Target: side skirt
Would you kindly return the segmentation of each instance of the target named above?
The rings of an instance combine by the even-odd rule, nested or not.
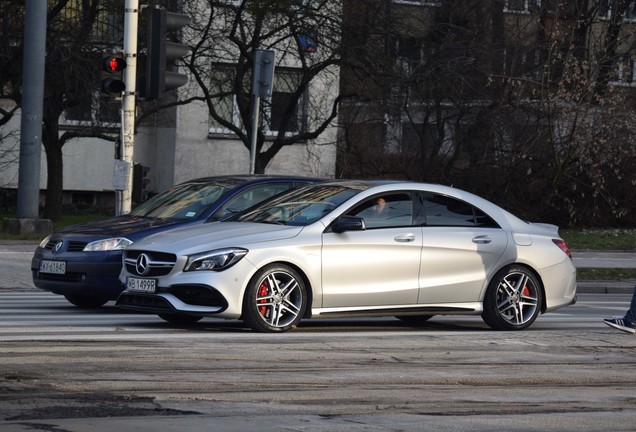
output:
[[[483,309],[481,303],[468,303],[470,304],[452,305],[413,306],[399,307],[371,307],[341,308],[316,308],[312,309],[312,318],[352,317],[367,316],[395,316],[418,315],[478,315],[482,313]]]

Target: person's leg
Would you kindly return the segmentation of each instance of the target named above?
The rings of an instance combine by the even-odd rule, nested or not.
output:
[[[625,332],[632,333],[636,333],[636,286],[635,286],[629,310],[628,310],[623,318],[619,317],[604,319],[604,323],[612,327]]]
[[[636,288],[635,286],[634,291],[632,298],[630,307],[626,314],[624,318],[625,320],[626,321],[632,324],[636,324]]]

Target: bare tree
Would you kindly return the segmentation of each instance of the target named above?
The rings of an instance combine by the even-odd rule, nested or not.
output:
[[[252,118],[254,98],[250,95],[250,85],[253,68],[253,54],[256,49],[274,50],[276,54],[276,68],[271,98],[262,99],[262,117],[257,132],[255,173],[263,173],[268,164],[283,147],[319,137],[333,122],[337,116],[340,98],[337,94],[339,76],[338,67],[341,62],[341,17],[340,2],[335,0],[317,0],[307,1],[289,0],[215,1],[203,2],[192,0],[183,4],[183,8],[193,19],[184,37],[189,40],[192,50],[185,62],[196,84],[191,100],[203,100],[209,109],[211,126],[220,133],[237,137],[249,150],[252,133]]]
[[[48,2],[47,31],[42,142],[46,152],[47,174],[46,202],[44,212],[44,218],[57,220],[62,216],[63,168],[62,148],[66,142],[79,137],[97,137],[113,141],[117,135],[117,129],[107,127],[108,120],[103,118],[107,112],[116,112],[116,106],[110,101],[100,99],[97,90],[101,52],[115,46],[121,46],[123,21],[123,5],[121,1],[87,0],[79,1],[60,0]],[[0,121],[8,121],[21,104],[22,66],[22,39],[23,29],[24,3],[16,0],[2,0],[2,18],[1,23],[0,52],[3,58],[0,84],[1,98],[13,100],[15,109],[2,111]],[[60,123],[63,115],[70,116],[78,113],[82,119],[71,127],[65,127]]]
[[[368,0],[364,12],[355,13],[358,28],[364,28],[366,50],[358,50],[360,67],[345,71],[342,82],[358,94],[358,104],[348,104],[343,123],[345,140],[339,153],[339,171],[346,176],[379,177],[400,177],[451,184],[479,193],[529,218],[540,218],[563,224],[630,223],[636,216],[627,203],[633,200],[634,137],[631,101],[631,74],[622,73],[627,85],[622,87],[617,74],[631,70],[633,24],[625,21],[625,2],[612,2],[612,11],[603,10],[599,1],[541,2],[541,7],[532,7],[533,2],[474,1],[458,2],[447,1],[433,2],[421,7],[407,7],[403,4]],[[372,53],[369,47],[383,47]]]

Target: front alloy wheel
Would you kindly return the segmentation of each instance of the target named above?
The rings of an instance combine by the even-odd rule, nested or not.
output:
[[[518,266],[510,266],[499,271],[490,283],[484,299],[484,309],[482,317],[486,324],[497,330],[521,330],[530,326],[535,320],[539,314],[542,302],[542,292],[540,284],[536,276],[528,269]]]
[[[243,309],[243,320],[253,330],[261,332],[283,332],[294,328],[303,317],[307,304],[305,283],[301,276],[291,267],[283,264],[272,264],[258,271],[251,280],[246,290]]]

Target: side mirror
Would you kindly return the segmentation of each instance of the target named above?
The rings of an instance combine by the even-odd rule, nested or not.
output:
[[[366,230],[366,226],[363,218],[351,216],[341,216],[332,223],[331,228],[332,232],[341,233],[347,231],[362,231]]]

